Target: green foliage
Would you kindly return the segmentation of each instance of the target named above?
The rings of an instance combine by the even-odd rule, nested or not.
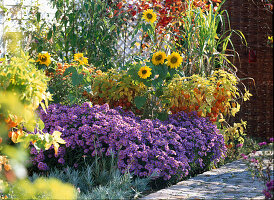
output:
[[[105,70],[115,66],[113,60],[120,58],[117,54],[117,39],[121,31],[121,26],[124,21],[123,19],[124,15],[114,13],[116,7],[116,3],[111,3],[107,1],[95,0],[93,1],[85,0],[77,2],[74,0],[69,0],[65,1],[61,0],[51,0],[52,4],[56,11],[54,19],[57,23],[49,23],[40,18],[40,14],[37,10],[32,13],[32,19],[28,22],[36,26],[35,31],[29,31],[33,29],[25,29],[24,31],[27,36],[31,35],[32,37],[29,45],[31,54],[34,55],[43,51],[47,51],[67,62],[72,61],[72,55],[79,52],[86,53],[90,63],[99,68]]]
[[[91,99],[95,104],[99,104],[108,103],[112,107],[122,106],[125,109],[130,109],[134,103],[135,97],[143,95],[146,89],[146,86],[138,81],[136,81],[129,76],[126,70],[122,70],[118,71],[113,69],[100,74],[96,75],[92,81],[91,89],[92,93]]]
[[[23,51],[20,55],[21,56],[13,57],[9,60],[4,60],[4,62],[0,64],[0,86],[1,84],[0,90],[7,91],[15,93],[20,94],[19,99],[20,97],[21,102],[29,106],[34,110],[36,109],[42,100],[44,100],[46,105],[48,104],[48,100],[50,100],[50,95],[47,91],[47,83],[50,79],[41,71],[37,70],[33,62],[35,62],[28,57]]]
[[[33,113],[25,106],[29,104],[24,104],[18,99],[23,94],[14,95],[14,92],[2,91],[0,89],[0,136],[1,140],[0,147],[0,162],[1,168],[0,172],[1,190],[1,194],[7,195],[11,199],[62,199],[64,198],[69,199],[75,199],[75,194],[74,189],[71,185],[62,183],[55,179],[38,179],[36,182],[32,183],[26,180],[27,172],[25,167],[28,163],[28,155],[26,151],[26,145],[29,145],[30,141],[34,142],[35,139],[37,144],[41,143],[40,148],[46,149],[50,145],[62,142],[60,139],[60,133],[55,136],[45,134],[43,139],[39,134],[20,135],[17,139],[25,143],[25,145],[21,144],[16,146],[7,145],[7,137],[9,128],[16,129],[14,126],[19,122],[11,122],[15,125],[11,126],[10,120],[6,120],[6,116],[17,116],[16,119],[20,117],[26,128],[30,120],[31,122],[31,126],[34,119]],[[2,164],[4,165],[4,169],[2,169]],[[63,191],[67,191],[65,195]]]
[[[121,174],[118,169],[114,166],[110,169],[103,165],[104,167],[100,163],[101,161],[96,160],[92,165],[88,165],[80,170],[73,169],[68,167],[62,171],[55,169],[48,173],[47,177],[52,178],[58,178],[58,179],[71,184],[78,190],[78,199],[130,199],[135,198],[140,196],[142,192],[149,189],[148,183],[149,185],[150,178],[133,178],[129,173]],[[34,174],[29,178],[33,181],[37,179],[41,175]],[[106,161],[101,162],[107,162]]]
[[[237,34],[242,40],[245,40],[242,32],[233,30],[230,27],[227,11],[223,10],[221,12],[221,7],[220,5],[216,11],[211,4],[209,10],[203,10],[200,8],[193,8],[189,7],[184,15],[183,15],[181,20],[183,25],[180,28],[180,32],[178,35],[174,35],[176,43],[176,48],[183,53],[185,57],[185,61],[182,67],[184,72],[188,76],[195,74],[210,75],[214,70],[222,68],[223,69],[229,69],[234,71],[236,68],[228,59],[229,56],[235,56],[236,53],[232,42],[231,37],[233,33]],[[228,25],[224,23],[226,21],[225,17],[227,17]],[[228,49],[229,44],[233,49]]]
[[[274,173],[273,168],[273,160],[274,162],[273,155],[274,150],[273,141],[273,137],[271,142],[270,140],[270,143],[266,142],[259,143],[259,145],[262,149],[261,152],[253,151],[252,153],[247,156],[243,154],[241,156],[243,157],[244,161],[247,165],[250,172],[253,178],[256,177],[262,181],[264,182],[265,188],[264,192],[269,191],[272,195],[270,195],[269,199],[271,199],[271,196],[273,197],[273,185],[271,185],[270,181],[274,182],[273,181],[273,177]]]
[[[63,71],[65,72],[63,73],[57,73],[57,68],[56,70],[54,69],[53,75],[50,80],[48,85],[48,89],[51,94],[52,94],[52,98],[54,103],[68,104],[69,105],[76,104],[80,104],[88,100],[87,99],[87,98],[83,95],[85,91],[90,93],[91,74],[86,67],[77,65],[71,65]]]
[[[62,182],[56,179],[52,178],[48,179],[42,178],[37,178],[34,183],[32,183],[28,180],[20,180],[11,187],[8,190],[9,195],[8,196],[12,199],[41,199],[45,200],[56,199],[62,200],[63,199],[69,199],[71,200],[76,199],[76,191],[71,184],[63,183]]]

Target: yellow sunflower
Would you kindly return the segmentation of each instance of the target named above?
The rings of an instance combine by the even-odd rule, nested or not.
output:
[[[183,60],[183,59],[179,53],[175,52],[172,53],[172,54],[167,57],[167,61],[168,59],[167,65],[171,67],[172,68],[176,68],[181,65],[181,64]]]
[[[80,65],[84,65],[88,64],[88,58],[84,57],[83,54],[84,53],[77,53],[75,54],[74,55],[74,61],[78,61]]]
[[[143,20],[144,18],[147,22],[154,23],[156,20],[156,15],[153,11],[152,9],[148,9],[144,11],[143,16]]]
[[[154,52],[152,59],[152,63],[155,65],[163,64],[165,59],[166,59],[166,55],[165,52],[160,51],[155,53]]]
[[[46,66],[50,66],[49,65],[51,62],[50,55],[47,53],[43,54],[39,53],[38,58],[36,61],[37,62],[39,62],[39,64],[45,64]]]
[[[151,74],[151,68],[150,68],[146,66],[143,67],[142,66],[138,72],[138,75],[141,77],[139,78],[146,79],[151,76],[152,72]]]

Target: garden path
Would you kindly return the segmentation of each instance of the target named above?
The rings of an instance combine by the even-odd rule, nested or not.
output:
[[[249,171],[247,171],[247,166],[242,159],[241,159],[225,165],[217,169],[205,172],[197,176],[184,181],[178,183],[168,188],[160,190],[156,192],[142,198],[142,200],[159,199],[210,199],[235,199],[239,200],[250,199],[265,199],[262,192],[264,188],[264,183],[256,178],[253,179]],[[261,152],[259,150],[256,154]]]

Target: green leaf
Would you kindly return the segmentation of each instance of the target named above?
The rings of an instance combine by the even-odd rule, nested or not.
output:
[[[75,74],[76,73],[77,75],[77,71],[75,67],[70,67],[66,69],[63,75],[65,76],[71,74],[69,73]]]
[[[52,36],[52,32],[53,33],[51,29],[50,29],[47,35],[47,40],[50,40]]]
[[[157,88],[161,86],[162,80],[158,78],[151,81],[151,82],[153,86]]]
[[[142,28],[144,32],[147,32],[149,29],[150,28],[146,25],[148,24],[142,24]]]
[[[163,65],[159,65],[157,68],[157,74],[159,74],[159,78],[163,80],[166,79],[168,71],[168,70],[167,66]],[[156,71],[155,72],[156,74]]]
[[[157,117],[158,119],[163,121],[166,120],[167,120],[169,115],[165,112],[166,113],[157,113]]]
[[[40,12],[37,12],[36,17],[37,21],[40,22],[41,14]]]
[[[133,47],[136,43],[138,41],[133,41],[130,46],[131,47]]]
[[[56,26],[57,25],[53,24],[53,32],[56,32]]]
[[[43,130],[45,126],[43,121],[40,119],[39,119],[37,124],[40,130]]]
[[[41,46],[40,45],[37,49],[37,50],[39,53],[43,51],[43,47]]]
[[[163,95],[163,89],[164,88],[160,87],[156,89],[155,95],[159,97],[159,96]]]
[[[116,27],[116,25],[112,25],[110,29],[109,28],[109,32],[112,32]]]
[[[71,77],[72,81],[72,84],[75,86],[79,85],[80,83],[79,77],[77,73],[73,73]]]
[[[137,108],[140,109],[145,105],[146,101],[147,100],[145,96],[137,96],[134,98],[134,102]]]

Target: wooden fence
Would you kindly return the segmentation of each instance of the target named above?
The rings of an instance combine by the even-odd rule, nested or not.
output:
[[[253,95],[250,101],[246,102],[242,105],[241,111],[236,118],[246,120],[248,123],[247,131],[249,135],[257,136],[263,138],[267,138],[272,137],[273,133],[273,49],[267,45],[268,37],[269,35],[273,35],[272,30],[272,20],[273,14],[266,9],[264,7],[259,0],[228,0],[224,3],[223,8],[228,11],[232,29],[242,31],[249,46],[242,45],[240,38],[235,35],[232,40],[233,40],[236,50],[239,54],[240,59],[234,62],[239,71],[237,75],[241,78],[251,77],[255,80],[255,86],[251,80],[245,80],[243,81]]]

